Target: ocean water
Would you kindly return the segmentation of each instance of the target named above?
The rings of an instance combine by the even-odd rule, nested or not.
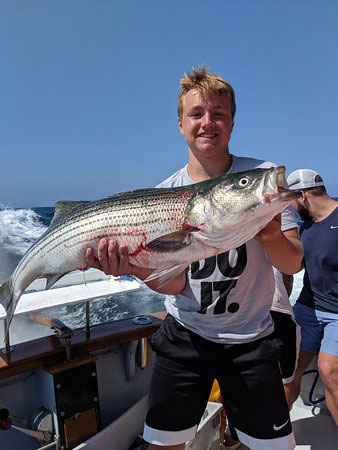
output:
[[[54,208],[50,207],[15,209],[0,205],[0,285],[10,275],[27,249],[47,230],[54,213]],[[104,298],[91,302],[91,323],[95,324],[113,320],[125,319],[140,314],[146,314],[164,309],[164,295],[158,294],[152,291],[143,284],[141,291],[129,294]],[[53,333],[46,327],[33,323],[27,315],[21,315],[14,318],[11,327],[11,343],[17,343]],[[44,311],[43,314],[58,318],[71,328],[78,328],[83,327],[85,323],[84,304],[74,304]],[[290,299],[293,304],[297,298],[302,286],[302,272],[295,275],[293,291]],[[0,348],[3,334],[2,324],[0,324]]]

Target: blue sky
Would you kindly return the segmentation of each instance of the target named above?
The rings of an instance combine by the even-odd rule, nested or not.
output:
[[[338,196],[337,152],[338,58],[338,2],[334,0],[214,0],[209,2],[194,0],[52,0],[0,0],[0,147],[1,155],[0,204],[11,207],[52,206],[58,199],[97,199],[125,190],[153,186],[185,164],[187,155],[185,142],[177,130],[177,98],[179,78],[193,66],[205,64],[232,84],[237,94],[237,113],[230,148],[232,153],[266,159],[287,166],[287,174],[298,167],[310,167],[320,172],[331,195]]]

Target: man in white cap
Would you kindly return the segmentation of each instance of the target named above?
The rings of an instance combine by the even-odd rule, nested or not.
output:
[[[300,229],[304,252],[303,266],[305,270],[304,274],[303,287],[294,309],[296,319],[301,328],[302,337],[298,365],[293,382],[287,386],[287,394],[289,406],[295,401],[299,394],[302,375],[312,360],[314,355],[318,353],[318,367],[321,378],[325,386],[325,393],[326,403],[335,421],[338,426],[338,203],[328,195],[321,176],[312,169],[300,169],[291,173],[288,178],[289,189],[302,190],[302,196],[294,202],[300,216],[304,222]]]

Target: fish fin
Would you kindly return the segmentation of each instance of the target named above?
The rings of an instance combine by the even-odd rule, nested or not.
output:
[[[156,252],[174,252],[186,247],[190,244],[190,238],[189,240],[190,231],[180,230],[182,231],[177,231],[160,237],[149,242],[144,248]]]
[[[70,212],[79,207],[88,204],[92,202],[88,201],[69,201],[64,200],[56,202],[55,207],[55,211],[54,215],[50,224],[51,227],[56,225],[62,221],[64,217],[68,215]]]
[[[185,263],[183,264],[177,264],[167,268],[163,269],[157,269],[143,281],[146,283],[156,279],[160,280],[159,281],[159,283],[157,287],[161,287],[171,281],[175,278],[186,269],[189,265],[190,264]]]
[[[59,274],[54,274],[46,275],[47,281],[45,289],[47,290],[49,289],[59,280],[65,275],[69,272],[65,272],[67,273]]]

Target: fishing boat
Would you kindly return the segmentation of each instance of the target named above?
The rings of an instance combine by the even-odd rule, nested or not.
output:
[[[142,438],[142,433],[154,357],[148,343],[149,336],[157,330],[165,315],[164,311],[96,324],[91,323],[91,305],[99,299],[130,295],[143,289],[142,285],[134,279],[127,277],[114,278],[96,270],[89,270],[84,281],[82,273],[75,272],[64,277],[51,290],[45,291],[45,280],[35,280],[24,293],[16,310],[15,317],[28,316],[37,335],[43,330],[45,335],[39,337],[33,336],[23,342],[17,342],[10,332],[0,353],[0,450],[27,450],[51,448],[61,450],[79,449],[88,450],[140,450],[148,447]],[[337,429],[325,405],[323,390],[315,366],[305,375],[301,394],[291,412],[298,449],[336,449],[338,440]],[[209,402],[199,426],[195,439],[185,444],[188,450],[220,449],[220,425],[221,403]],[[75,303],[83,309],[84,325],[74,330],[50,312]],[[4,324],[7,315],[0,305],[0,323]]]

